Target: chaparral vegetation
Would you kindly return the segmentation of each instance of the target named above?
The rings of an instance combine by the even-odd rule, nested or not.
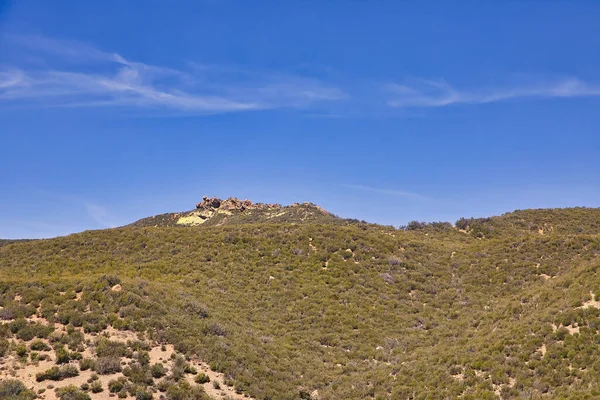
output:
[[[125,227],[81,233],[47,240],[5,242],[0,247],[0,398],[25,399],[165,398],[170,399],[424,399],[585,399],[600,398],[600,210],[584,208],[518,211],[497,217],[459,220],[455,224],[412,222],[401,229],[338,218],[310,204],[293,206],[222,210],[220,205],[147,219]]]

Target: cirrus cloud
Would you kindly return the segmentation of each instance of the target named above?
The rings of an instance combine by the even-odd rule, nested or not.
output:
[[[433,80],[417,79],[408,84],[390,83],[384,87],[389,96],[388,105],[395,108],[416,107],[440,107],[458,104],[484,104],[515,99],[566,98],[600,96],[600,85],[592,84],[573,77],[553,80],[513,85],[505,85],[501,87],[483,87],[460,90],[450,85],[444,80]]]
[[[217,66],[206,66],[202,68],[177,69],[132,61],[119,54],[105,52],[88,45],[72,41],[63,41],[37,36],[26,37],[18,36],[7,39],[22,52],[36,55],[35,59],[43,62],[0,67],[0,101],[37,106],[74,106],[161,109],[185,113],[202,114],[286,108],[309,108],[346,99],[347,95],[342,89],[312,77],[286,74],[273,71],[266,73],[233,74],[227,69],[221,69]],[[211,75],[209,80],[204,75]]]

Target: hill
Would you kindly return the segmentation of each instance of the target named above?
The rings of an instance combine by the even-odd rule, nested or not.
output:
[[[86,393],[92,398],[103,398],[112,389],[120,396],[165,396],[169,399],[199,398],[248,395],[255,399],[394,399],[599,398],[600,361],[600,258],[599,213],[597,209],[523,210],[488,219],[459,220],[456,225],[413,223],[402,229],[342,220],[308,205],[285,208],[287,221],[259,217],[278,214],[272,207],[233,211],[222,218],[219,206],[206,204],[183,216],[146,219],[122,228],[86,232],[53,239],[8,244],[0,248],[0,353],[4,367],[0,380],[13,374],[27,386],[19,390],[24,397],[29,387],[46,399],[66,392],[50,390],[43,372],[62,365],[75,365],[80,381],[56,371],[58,389],[76,381],[79,388],[90,379]],[[208,209],[213,211],[203,224],[182,227],[177,221]],[[90,385],[96,381],[104,391],[94,394]],[[34,379],[40,368],[42,381]]]

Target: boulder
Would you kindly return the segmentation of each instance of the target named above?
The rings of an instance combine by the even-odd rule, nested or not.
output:
[[[200,203],[196,204],[196,208],[201,209],[215,209],[220,207],[221,205],[222,200],[216,197],[211,197],[203,196],[203,201]]]

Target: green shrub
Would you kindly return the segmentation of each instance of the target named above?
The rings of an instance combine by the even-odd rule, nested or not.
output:
[[[36,339],[38,340],[34,340],[30,345],[30,349],[36,351],[47,351],[51,350],[47,343],[46,343],[42,340]]]
[[[57,397],[61,400],[91,400],[91,397],[80,389],[73,385],[62,387],[55,390]]]
[[[91,370],[95,370],[96,368],[96,360],[91,358],[82,358],[79,362],[81,372],[82,371]]]
[[[8,379],[0,382],[0,399],[13,400],[29,400],[34,399],[37,397],[35,393],[27,389],[24,384],[20,381],[15,379]]]
[[[176,384],[172,385],[167,389],[166,394],[166,398],[169,400],[204,400],[209,398],[204,391],[201,386],[192,386],[187,382],[182,380]]]
[[[47,380],[59,381],[66,378],[78,376],[79,375],[79,371],[77,367],[73,365],[64,365],[61,367],[53,367],[43,372],[36,374],[36,381],[41,382]]]
[[[195,383],[200,384],[202,384],[210,382],[210,380],[209,376],[203,373],[199,373],[194,379]]]
[[[29,324],[19,329],[16,335],[20,340],[29,341],[36,337],[39,338],[46,338],[54,329],[51,327],[40,324],[35,323],[33,324]]]
[[[187,364],[184,368],[184,372],[189,374],[193,374],[193,375],[197,374],[197,369],[193,366],[189,364]]]
[[[8,325],[10,329],[13,334],[18,334],[19,330],[23,329],[28,325],[27,320],[21,317],[21,318],[16,319]]]
[[[138,364],[132,364],[127,366],[123,369],[123,375],[129,378],[132,383],[137,384],[148,385],[153,383],[152,375],[149,368],[147,366],[143,366]]]
[[[155,363],[151,368],[151,374],[153,378],[161,378],[165,376],[167,372],[163,364],[161,363]]]
[[[60,374],[62,379],[72,377],[79,376],[79,371],[78,369],[75,365],[69,364],[61,367],[60,368]]]
[[[156,384],[156,388],[161,392],[166,392],[171,385],[175,382],[167,378],[164,379],[162,379]]]
[[[147,342],[138,340],[133,340],[135,341],[128,341],[128,345],[132,350],[137,351],[147,351],[151,350],[151,347]]]
[[[16,354],[20,357],[24,357],[26,356],[28,351],[26,346],[22,342],[15,347],[15,350]]]
[[[3,338],[0,338],[0,357],[4,357],[7,354],[10,347],[10,342],[7,340]]]
[[[300,391],[299,394],[299,398],[302,400],[311,400],[311,394],[306,391]]]
[[[35,330],[29,325],[19,330],[16,334],[17,338],[27,342],[28,341],[32,340],[35,336]]]
[[[204,331],[205,333],[209,335],[222,336],[226,336],[227,332],[223,325],[217,322],[212,323],[208,324]]]
[[[121,367],[120,358],[116,357],[112,357],[101,357],[96,360],[96,370],[98,374],[105,375],[121,372],[122,368]]]
[[[100,338],[96,343],[96,352],[98,357],[124,357],[127,353],[127,345],[124,343],[109,340],[104,338]]]
[[[69,362],[70,360],[70,355],[69,353],[64,347],[60,346],[55,351],[56,364],[65,364]]]
[[[121,283],[121,278],[115,275],[105,275],[100,278],[100,282],[104,283],[110,288],[116,285]]]
[[[150,361],[150,357],[148,351],[145,351],[141,350],[134,353],[134,358],[140,365],[144,366],[148,365]]]
[[[136,393],[136,400],[152,400],[153,398],[153,397],[152,393],[146,390],[141,390]]]
[[[124,387],[127,381],[125,378],[121,377],[117,379],[113,379],[108,382],[108,388],[110,393],[119,393]]]
[[[101,383],[100,380],[96,380],[92,382],[90,386],[90,391],[91,389],[92,393],[99,393],[103,391],[103,388]]]
[[[84,332],[87,333],[97,333],[101,332],[107,328],[107,322],[104,320],[100,321],[94,322],[86,322],[83,324]]]
[[[49,380],[58,381],[61,379],[61,375],[60,368],[55,366],[43,372],[37,373],[36,376],[36,380],[37,382],[41,382],[45,380]]]

